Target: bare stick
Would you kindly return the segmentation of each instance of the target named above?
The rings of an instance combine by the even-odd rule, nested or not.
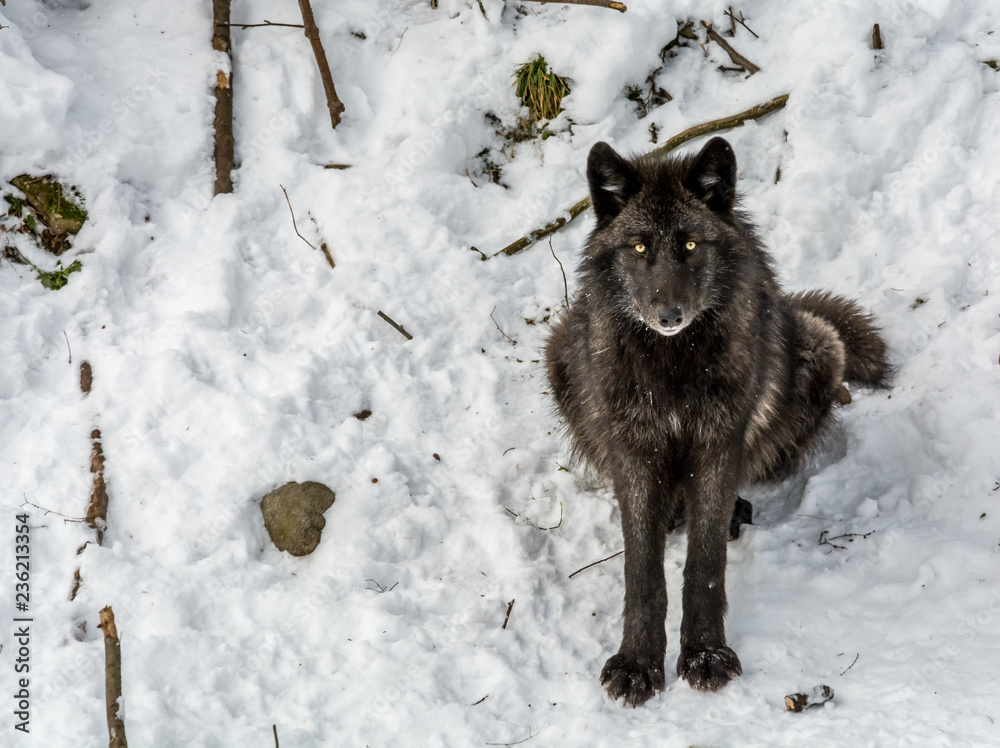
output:
[[[505,617],[502,625],[502,629],[505,630],[509,620],[513,606],[515,602],[515,599],[512,599],[509,603],[507,607]]]
[[[298,231],[295,216],[287,192],[283,186],[279,185],[283,192],[290,211],[293,223],[293,228],[300,239],[313,249],[316,250],[318,249],[310,242]],[[324,254],[331,268],[335,268],[335,264],[326,244],[322,242],[320,249]]]
[[[758,119],[785,106],[790,95],[786,94],[738,114],[707,122],[690,128],[672,137],[666,142],[643,157],[648,160],[656,160],[694,138],[720,131],[739,127],[747,121]],[[517,240],[490,257],[500,254],[513,255],[531,246],[540,240],[554,233],[591,207],[591,200],[589,196],[574,204],[568,211],[569,217],[560,217],[542,228],[534,231]]]
[[[332,126],[334,130],[340,122],[345,108],[337,95],[329,66],[314,18],[310,0],[298,0],[304,23],[304,32],[311,44],[319,69],[330,113]]]
[[[760,68],[739,53],[720,35],[713,29],[711,24],[702,20],[702,24],[706,29],[709,38],[723,48],[735,64],[743,68],[751,75],[760,71]]]
[[[213,49],[225,53],[229,60],[230,71],[228,75],[220,69],[217,73],[217,78],[215,90],[216,101],[214,122],[215,138],[214,152],[215,174],[214,195],[233,193],[232,173],[235,166],[233,124],[233,70],[230,32],[229,28],[230,10],[230,0],[213,0],[214,28],[212,41]]]
[[[603,563],[616,557],[623,554],[625,552],[623,550],[605,558],[587,565],[569,575],[568,578],[572,578],[583,571],[599,564]]]
[[[380,317],[400,333],[408,340],[412,340],[413,336],[400,325],[379,309],[378,316]]]
[[[277,27],[300,28],[304,28],[304,24],[295,24],[272,22],[264,19],[263,23],[250,24],[230,23],[221,24],[217,22],[217,25],[223,25],[231,27],[238,27],[242,29],[261,27]]]
[[[108,606],[100,610],[100,627],[104,632],[105,654],[106,698],[107,721],[109,732],[109,748],[127,748],[127,744],[124,725],[119,716],[122,694],[122,683],[120,641],[116,629],[112,608]]]
[[[527,0],[532,2],[582,5],[603,7],[619,11],[623,13],[628,9],[623,3],[612,0]]]
[[[274,738],[275,740],[275,748],[280,748],[276,726],[276,724],[273,724],[272,726]]]
[[[884,49],[881,36],[879,24],[875,23],[873,27],[872,36],[872,46],[875,51]]]

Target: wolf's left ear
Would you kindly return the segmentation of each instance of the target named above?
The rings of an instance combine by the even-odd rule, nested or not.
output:
[[[684,187],[705,203],[714,212],[728,212],[734,206],[736,190],[736,159],[734,151],[727,141],[718,137],[709,141],[698,155],[683,182]]]
[[[638,192],[641,186],[639,178],[632,164],[606,143],[600,142],[593,146],[588,157],[587,174],[595,213],[599,221],[612,218],[618,214],[630,198]]]

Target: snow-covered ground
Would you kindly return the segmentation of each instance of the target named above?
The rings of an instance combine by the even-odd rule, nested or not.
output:
[[[272,746],[274,723],[282,746],[475,746],[528,740],[527,746],[1000,746],[1000,196],[1000,74],[983,62],[1000,58],[1000,14],[994,0],[762,1],[741,8],[759,40],[740,27],[731,43],[763,69],[751,78],[716,70],[729,60],[717,46],[680,48],[656,79],[675,98],[640,120],[622,90],[645,80],[680,19],[707,19],[726,30],[725,2],[628,0],[629,11],[482,0],[439,0],[313,0],[346,117],[332,132],[311,49],[297,28],[235,29],[236,192],[212,199],[211,2],[8,0],[0,16],[0,179],[49,172],[82,190],[90,216],[72,251],[84,266],[61,291],[46,291],[22,265],[0,264],[0,446],[2,450],[0,637],[1,746],[98,746],[107,742],[100,607],[113,605],[122,642],[126,733],[134,746]],[[790,289],[824,287],[861,300],[883,324],[898,373],[891,393],[858,393],[806,474],[786,485],[749,491],[759,522],[730,547],[728,635],[745,673],[719,694],[701,694],[669,678],[667,690],[636,711],[610,701],[597,681],[602,664],[618,648],[623,581],[620,557],[568,578],[569,573],[622,548],[612,494],[571,471],[540,361],[549,317],[563,306],[563,276],[546,243],[483,263],[472,245],[489,255],[584,197],[586,152],[599,139],[636,154],[650,149],[649,124],[664,138],[696,123],[740,111],[788,92],[786,109],[728,134],[740,161],[742,191]],[[257,508],[262,495],[287,481],[321,480],[337,493],[319,549],[296,559],[272,547]],[[551,138],[505,148],[485,113],[516,120],[511,72],[540,52],[573,86]],[[31,514],[31,735],[14,732],[14,516]],[[104,547],[82,523],[91,482],[89,432],[101,429],[111,501]],[[668,671],[677,657],[683,531],[668,542]],[[299,22],[297,3],[234,2],[234,21]],[[570,271],[593,218],[587,213],[553,238],[552,249]],[[836,690],[833,704],[786,714],[782,696],[822,683]],[[287,189],[303,235],[328,244],[337,268],[295,236],[280,184]],[[501,187],[482,175],[482,149],[503,166]],[[84,399],[78,383],[80,361],[92,362],[94,391]],[[414,334],[409,342],[376,315],[380,309]],[[871,51],[872,23],[880,22],[885,51]],[[36,264],[52,268],[54,260],[22,245]],[[76,567],[84,584],[69,601]]]

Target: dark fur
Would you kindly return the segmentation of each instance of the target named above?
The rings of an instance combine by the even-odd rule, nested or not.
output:
[[[826,423],[843,380],[872,388],[884,385],[887,351],[870,318],[853,302],[823,292],[783,295],[770,261],[747,217],[735,207],[736,161],[728,142],[716,137],[696,156],[657,161],[625,160],[602,142],[591,150],[587,172],[597,220],[580,264],[580,286],[567,314],[554,324],[547,346],[548,376],[578,455],[611,482],[620,505],[625,548],[624,632],[620,651],[608,660],[600,676],[610,695],[636,707],[664,688],[666,592],[663,559],[666,533],[686,519],[689,549],[684,574],[678,675],[700,690],[717,690],[742,671],[738,657],[726,644],[724,627],[726,544],[739,486],[749,482],[782,477],[795,469]]]

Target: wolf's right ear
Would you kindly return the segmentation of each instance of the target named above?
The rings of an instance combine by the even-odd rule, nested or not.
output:
[[[587,173],[593,206],[599,221],[612,218],[618,214],[630,198],[640,190],[640,182],[637,174],[631,163],[616,152],[606,143],[600,142],[592,147],[588,158]]]

